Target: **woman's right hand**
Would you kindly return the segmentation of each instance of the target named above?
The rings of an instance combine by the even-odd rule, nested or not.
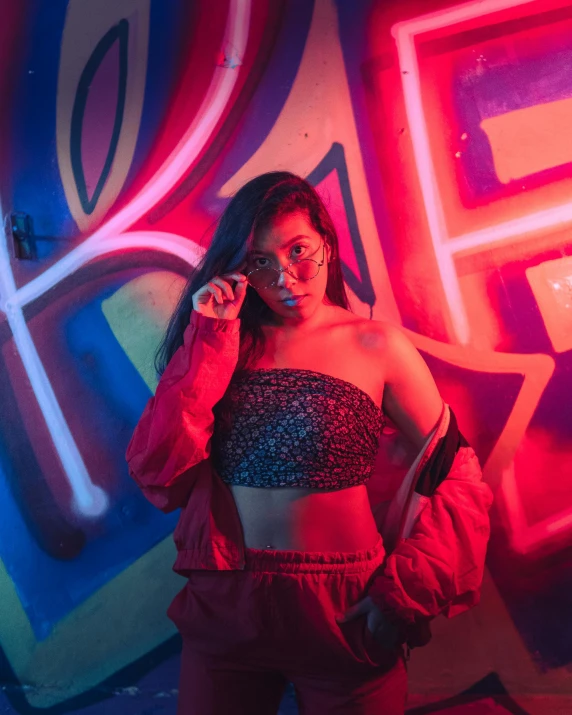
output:
[[[230,320],[237,318],[245,298],[247,287],[246,277],[240,273],[230,273],[219,277],[215,277],[193,294],[192,299],[193,310],[207,317]],[[230,281],[236,281],[235,286],[231,287]]]

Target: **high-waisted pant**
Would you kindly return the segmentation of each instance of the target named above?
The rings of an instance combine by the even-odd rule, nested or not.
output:
[[[402,648],[379,643],[368,629],[365,616],[340,624],[336,620],[365,596],[371,576],[382,563],[384,551],[380,541],[374,549],[353,553],[247,550],[247,565],[245,571],[197,571],[192,573],[186,585],[174,600],[168,612],[183,637],[178,715],[276,715],[287,682],[293,683],[302,715],[399,715],[404,712],[407,683]]]

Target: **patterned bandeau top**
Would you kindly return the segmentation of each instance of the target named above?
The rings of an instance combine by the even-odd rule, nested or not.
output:
[[[356,386],[341,379],[310,370],[284,368],[254,369],[234,375],[225,395],[215,409],[215,424],[212,453],[215,467],[223,480],[230,484],[257,487],[302,487],[336,490],[362,484],[371,476],[384,423],[383,413],[369,395]]]

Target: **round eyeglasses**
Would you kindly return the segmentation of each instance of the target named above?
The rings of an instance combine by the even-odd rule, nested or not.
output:
[[[277,269],[268,267],[258,268],[246,273],[247,282],[256,290],[262,290],[271,288],[277,285],[281,273],[286,272],[297,280],[308,281],[316,277],[325,261],[325,243],[323,243],[323,249],[322,260],[319,262],[310,258],[299,259],[290,263],[284,268]]]

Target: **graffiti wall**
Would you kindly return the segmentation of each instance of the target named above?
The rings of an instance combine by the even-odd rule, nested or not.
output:
[[[153,354],[186,275],[208,245],[209,231],[231,195],[246,179],[282,167],[307,177],[324,196],[339,231],[345,278],[356,313],[402,324],[431,367],[445,399],[452,404],[495,492],[493,531],[481,607],[454,620],[436,622],[432,644],[411,656],[410,681],[412,713],[523,713],[544,715],[572,712],[572,304],[572,8],[567,0],[473,0],[462,4],[441,0],[186,0],[26,0],[6,4],[0,29],[1,168],[0,195],[4,224],[0,244],[0,709],[4,712],[175,713],[179,640],[164,611],[182,581],[172,573],[174,515],[162,515],[146,502],[128,476],[123,455],[132,430],[156,383]],[[295,708],[287,696],[282,712]]]

